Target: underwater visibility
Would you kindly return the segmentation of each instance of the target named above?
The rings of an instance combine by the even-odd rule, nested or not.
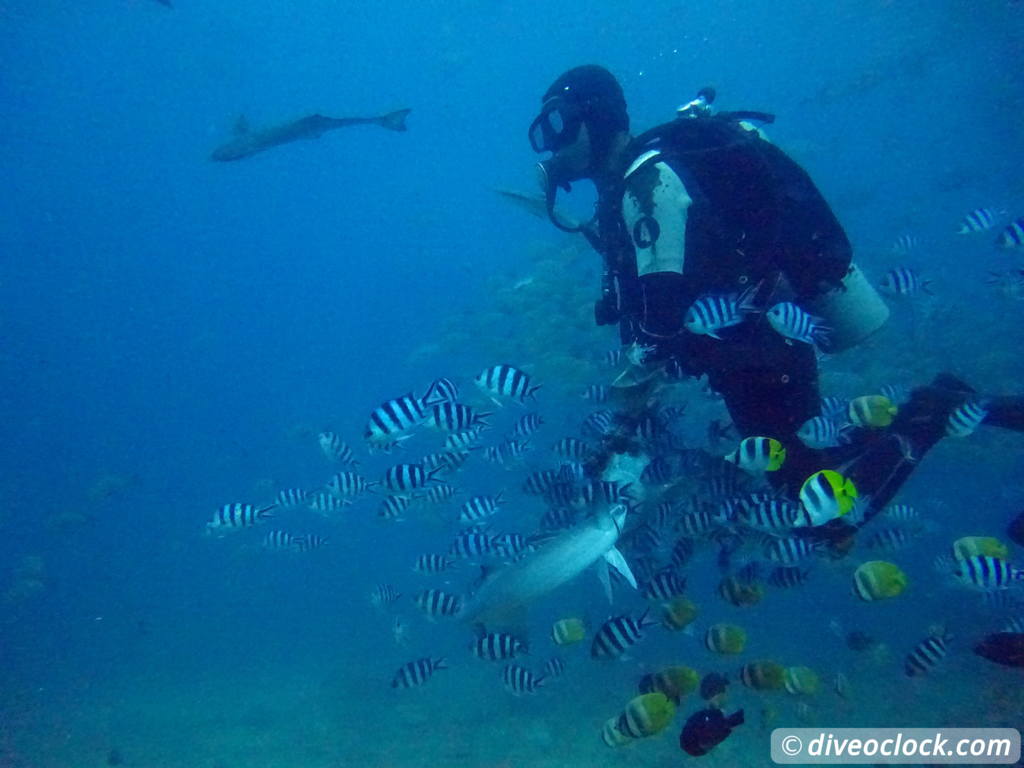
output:
[[[197,768],[755,766],[770,764],[772,730],[793,727],[1024,728],[1024,187],[1021,183],[1024,5],[1014,0],[885,0],[603,3],[479,2],[368,4],[131,0],[79,7],[51,0],[2,4],[0,101],[5,108],[0,247],[4,503],[0,510],[0,768]]]

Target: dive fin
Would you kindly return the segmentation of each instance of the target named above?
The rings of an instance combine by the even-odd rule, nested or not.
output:
[[[632,588],[637,589],[638,587],[637,582],[625,558],[617,548],[613,547],[603,554],[605,562],[616,570],[626,581]]]

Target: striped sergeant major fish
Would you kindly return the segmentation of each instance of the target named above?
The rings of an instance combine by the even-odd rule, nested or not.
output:
[[[380,483],[376,481],[369,481],[358,473],[345,471],[337,473],[331,477],[326,485],[328,491],[335,496],[345,499],[351,499],[364,493]]]
[[[504,687],[515,696],[534,693],[545,684],[545,678],[534,675],[530,670],[518,665],[506,665],[503,670],[502,676]]]
[[[444,466],[438,466],[428,470],[421,464],[399,464],[389,468],[385,473],[383,483],[392,493],[400,493],[425,487],[427,483],[434,480],[434,475],[443,470]]]
[[[964,216],[959,223],[957,234],[963,235],[977,233],[987,231],[991,229],[996,225],[997,215],[992,209],[986,207],[982,207],[974,210]]]
[[[294,507],[305,503],[308,499],[309,493],[303,489],[291,488],[280,490],[275,499],[276,505],[283,508]]]
[[[391,688],[411,688],[420,686],[426,683],[437,670],[448,669],[446,658],[432,658],[426,657],[405,664],[396,673],[391,683]]]
[[[813,345],[827,343],[830,329],[824,325],[821,319],[810,314],[792,302],[780,302],[771,307],[767,313],[767,319],[772,328],[781,335],[787,338]]]
[[[904,667],[905,674],[910,677],[927,675],[945,658],[948,652],[948,646],[951,636],[944,631],[938,631],[921,642],[910,651],[905,660]]]
[[[461,601],[458,596],[436,589],[427,589],[418,593],[414,599],[415,603],[426,616],[432,620],[438,617],[451,617],[457,615],[461,608]]]
[[[499,397],[509,398],[525,404],[526,399],[535,399],[536,393],[540,386],[533,384],[531,377],[523,371],[509,364],[500,364],[485,369],[475,377],[474,381],[482,389],[491,394],[493,401],[500,406]]]
[[[461,506],[459,517],[459,522],[465,524],[474,524],[487,519],[495,515],[504,501],[502,497],[503,491],[493,495],[477,495],[472,497]]]
[[[411,109],[401,109],[374,117],[353,117],[337,118],[314,114],[258,131],[251,131],[244,117],[239,119],[235,127],[235,135],[232,140],[216,148],[211,155],[211,160],[224,162],[243,159],[277,146],[301,140],[317,139],[327,132],[355,125],[376,125],[391,131],[402,132],[407,130],[405,120]]]
[[[581,429],[587,436],[599,439],[614,432],[616,424],[616,415],[614,411],[608,410],[601,410],[590,414],[585,418],[582,424]]]
[[[1018,568],[1000,558],[986,555],[976,555],[958,561],[954,570],[954,576],[962,585],[981,590],[997,590],[1006,589],[1024,581],[1024,570]]]
[[[270,551],[294,551],[296,548],[297,538],[286,532],[281,530],[272,530],[267,533],[263,540],[263,548]]]
[[[609,566],[619,572],[635,590],[636,580],[624,558],[615,546],[621,533],[627,513],[626,505],[616,505],[608,509],[598,511],[579,524],[553,537],[537,549],[518,560],[485,575],[479,587],[466,601],[459,617],[463,622],[491,625],[511,620],[536,600],[569,582],[595,563],[599,564],[599,574],[607,596],[611,593]]]
[[[357,466],[359,462],[355,458],[354,453],[351,447],[335,433],[331,432],[323,432],[318,435],[318,442],[321,449],[328,460],[342,465]]]
[[[996,242],[999,247],[1006,249],[1015,249],[1024,247],[1024,217],[1020,217],[1008,224],[1001,233]]]
[[[372,445],[390,446],[411,436],[410,432],[421,424],[425,418],[425,409],[423,404],[410,393],[384,402],[372,411],[364,433],[364,438]]]
[[[457,535],[453,541],[449,550],[449,554],[455,557],[471,560],[477,560],[497,554],[491,537],[477,531],[470,530]]]
[[[427,421],[428,425],[443,432],[452,433],[462,432],[472,428],[489,426],[487,419],[492,413],[486,412],[480,412],[469,406],[457,403],[445,402],[433,407]]]
[[[293,537],[293,542],[296,549],[300,552],[309,552],[320,548],[328,544],[330,540],[317,534],[310,534]]]
[[[207,532],[220,535],[228,531],[237,530],[253,526],[266,519],[272,517],[272,510],[277,506],[274,504],[260,508],[255,505],[243,503],[231,503],[223,505],[217,509],[212,520],[206,524]]]
[[[485,429],[481,427],[476,427],[470,429],[449,434],[445,438],[444,446],[445,450],[466,451],[473,450],[481,440]]]
[[[493,661],[510,660],[520,654],[524,655],[528,654],[528,648],[525,644],[509,633],[486,633],[481,631],[478,636],[470,645],[470,649],[474,656],[482,660]]]
[[[342,511],[353,503],[350,499],[327,493],[316,493],[309,497],[308,505],[310,509],[324,516],[329,516]]]
[[[952,411],[947,419],[946,436],[962,438],[971,435],[981,424],[988,415],[987,404],[983,402],[969,401],[962,404]]]
[[[891,296],[899,296],[908,297],[923,292],[929,295],[933,295],[930,285],[932,281],[923,279],[914,269],[907,267],[897,267],[886,272],[878,286],[879,290]]]
[[[459,386],[449,378],[441,377],[432,382],[421,399],[422,404],[427,407],[431,407],[446,402],[456,402],[459,392]]]
[[[734,293],[726,295],[704,294],[695,301],[686,312],[684,323],[685,328],[694,334],[710,336],[715,339],[721,339],[720,332],[724,329],[738,325],[744,321],[747,315],[757,311],[754,300],[759,286],[750,286],[740,294]]]
[[[563,437],[551,446],[553,451],[562,458],[580,462],[584,462],[591,457],[593,450],[588,444],[581,440],[571,437]]]
[[[543,667],[543,678],[554,678],[561,677],[564,673],[566,669],[565,661],[560,657],[555,656],[546,661]]]
[[[401,597],[401,593],[396,590],[392,585],[386,583],[382,583],[377,585],[371,593],[370,598],[371,604],[379,608],[385,607],[395,602]]]
[[[512,432],[513,436],[526,438],[530,436],[543,426],[544,420],[539,414],[531,412],[523,415],[516,423],[513,427]]]
[[[418,555],[413,567],[413,570],[420,573],[438,573],[446,571],[454,567],[455,562],[452,558],[442,554],[430,553]]]
[[[414,502],[407,496],[387,496],[380,504],[377,508],[377,516],[385,520],[401,520],[409,507]]]
[[[591,648],[591,657],[597,659],[612,659],[620,657],[631,647],[644,638],[644,628],[658,624],[657,620],[650,618],[648,608],[638,620],[626,615],[615,616],[609,619],[601,626],[595,634]]]
[[[898,236],[891,247],[890,252],[895,255],[906,255],[918,249],[920,242],[918,238],[914,235],[905,233]]]

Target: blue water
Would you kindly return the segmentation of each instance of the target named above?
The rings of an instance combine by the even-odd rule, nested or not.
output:
[[[532,189],[534,161],[525,134],[547,84],[568,67],[594,61],[616,72],[628,96],[634,133],[665,120],[703,84],[715,84],[722,107],[773,111],[772,138],[808,168],[844,224],[865,267],[877,276],[896,263],[887,251],[898,234],[913,233],[922,246],[904,260],[935,280],[936,298],[916,307],[899,306],[884,337],[827,364],[835,379],[876,387],[892,377],[910,385],[948,368],[993,391],[1019,390],[1024,367],[1017,344],[1024,303],[998,297],[983,283],[989,271],[1023,266],[1019,255],[992,249],[995,231],[969,240],[952,235],[961,216],[979,205],[1024,215],[1021,46],[1024,7],[1004,0],[841,0],[837,2],[561,2],[210,3],[115,0],[84,5],[53,0],[0,0],[0,415],[0,491],[0,713],[0,766],[100,765],[116,747],[129,765],[332,765],[360,744],[372,756],[383,720],[390,752],[376,764],[423,764],[401,735],[415,732],[429,753],[447,738],[464,746],[444,758],[465,765],[547,765],[553,754],[675,765],[673,736],[623,757],[599,744],[595,732],[629,697],[637,667],[672,662],[677,640],[657,638],[649,657],[605,671],[580,671],[546,701],[507,698],[493,671],[471,666],[389,710],[391,673],[410,657],[462,648],[464,632],[411,618],[411,645],[395,649],[388,624],[366,601],[375,583],[392,580],[407,594],[420,587],[408,570],[411,555],[447,546],[448,532],[439,522],[382,527],[365,501],[345,524],[307,521],[332,540],[326,550],[283,562],[260,551],[258,534],[217,541],[202,532],[220,503],[267,500],[280,486],[315,486],[331,474],[314,437],[326,427],[345,435],[376,474],[388,461],[364,457],[359,435],[373,406],[443,375],[468,380],[528,329],[514,300],[494,315],[495,294],[581,246],[493,194],[496,188]],[[907,559],[918,590],[902,607],[882,606],[870,616],[848,597],[847,572],[837,565],[811,590],[739,616],[767,655],[855,675],[827,619],[886,635],[893,659],[860,673],[861,700],[849,711],[822,706],[825,721],[858,722],[878,704],[864,689],[884,679],[896,700],[910,700],[899,659],[932,622],[977,624],[970,610],[940,615],[951,594],[929,570],[932,557],[960,534],[997,534],[1022,503],[1020,438],[985,432],[965,448],[940,445],[904,493],[937,520],[939,531]],[[207,160],[241,115],[263,127],[307,114],[370,115],[410,106],[408,134],[354,127],[226,165]],[[573,256],[583,274],[541,281],[539,317],[565,312],[568,292],[589,302],[597,290],[595,255]],[[996,684],[964,644],[945,677],[929,681],[932,701],[964,702],[955,681]],[[546,352],[596,357],[615,343],[611,333],[574,327],[544,339]],[[562,608],[604,616],[597,587],[581,580],[537,619],[537,644]],[[547,381],[549,423],[574,423],[586,413],[581,401]],[[481,466],[460,483],[470,492],[517,486],[523,475]],[[713,596],[713,565],[704,563],[700,626],[739,615]],[[493,729],[495,721],[531,734],[554,711],[549,735],[515,751]],[[751,732],[742,744],[751,765],[767,761],[767,737]],[[690,639],[682,661],[704,669],[724,667]],[[437,726],[439,701],[464,714]],[[293,733],[308,715],[323,727]],[[541,444],[561,436],[550,424]],[[246,715],[254,699],[266,716]]]

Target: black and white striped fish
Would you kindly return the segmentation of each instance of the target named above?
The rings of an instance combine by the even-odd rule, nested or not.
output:
[[[401,593],[396,590],[392,585],[386,583],[382,583],[377,585],[371,593],[370,597],[370,601],[372,605],[383,608],[394,603],[401,597]]]
[[[557,471],[548,469],[546,470],[539,470],[528,475],[522,486],[523,492],[531,495],[540,496],[546,493],[553,487],[561,482]]]
[[[425,657],[405,664],[396,673],[391,683],[391,688],[409,688],[421,686],[429,680],[436,670],[447,669],[446,659]]]
[[[317,534],[309,534],[295,537],[294,538],[294,546],[300,552],[309,552],[321,548],[329,543],[330,540]]]
[[[930,280],[924,280],[914,269],[907,267],[898,267],[887,271],[878,287],[882,292],[892,296],[914,296],[922,292],[931,295]]]
[[[806,538],[781,538],[770,541],[765,548],[765,556],[774,562],[784,565],[793,565],[814,554],[822,546],[821,542],[810,543]]]
[[[891,522],[905,524],[916,524],[921,522],[921,516],[917,509],[910,505],[906,504],[893,504],[882,509],[881,513],[885,519]]]
[[[460,510],[459,521],[464,524],[476,524],[495,515],[503,503],[502,492],[494,495],[475,495],[463,504]]]
[[[443,452],[428,454],[423,457],[420,462],[428,472],[436,472],[439,474],[446,474],[458,471],[465,464],[470,454],[466,451],[453,450],[443,451]]]
[[[480,412],[469,406],[460,403],[446,402],[433,407],[427,420],[429,425],[441,431],[451,433],[461,432],[478,427],[488,427],[487,418],[491,414],[487,412]]]
[[[502,677],[505,689],[516,695],[531,694],[537,691],[545,683],[545,678],[536,676],[529,670],[519,665],[507,665],[503,670]]]
[[[413,566],[413,570],[420,573],[438,573],[446,571],[450,569],[455,565],[455,561],[446,555],[433,553],[426,553],[418,556]]]
[[[503,533],[495,535],[491,539],[491,546],[495,553],[504,558],[510,560],[514,560],[531,548],[530,539],[519,533]]]
[[[580,462],[585,462],[592,456],[592,448],[585,442],[576,438],[570,437],[564,437],[552,445],[552,449],[556,454],[562,458]]]
[[[387,469],[384,476],[384,484],[392,493],[400,493],[419,489],[427,485],[442,468],[438,467],[428,470],[421,464],[398,464]]]
[[[775,588],[787,589],[803,585],[808,579],[810,574],[810,570],[796,566],[784,566],[780,565],[775,567],[768,576],[768,583]]]
[[[768,322],[776,332],[787,338],[813,345],[820,344],[827,342],[830,329],[824,325],[821,319],[810,314],[792,302],[780,302],[771,307],[767,313]]]
[[[474,560],[492,556],[496,554],[492,539],[485,534],[471,531],[467,531],[457,535],[453,541],[449,550],[450,555],[460,558]]]
[[[456,595],[436,589],[428,589],[420,592],[414,598],[415,604],[431,619],[439,617],[451,617],[456,615],[461,608],[461,599]]]
[[[509,364],[499,364],[485,369],[475,377],[474,382],[493,397],[504,397],[523,403],[528,399],[535,399],[536,393],[540,386],[533,383],[531,377],[523,371]]]
[[[891,247],[890,252],[895,255],[906,255],[914,251],[919,247],[920,243],[919,239],[915,235],[905,233],[897,237]]]
[[[974,401],[969,401],[962,404],[952,411],[948,417],[946,431],[947,436],[960,438],[969,436],[977,429],[988,415],[986,403]]]
[[[680,567],[686,564],[693,556],[696,550],[696,546],[694,542],[691,538],[685,536],[678,539],[673,546],[670,557],[671,564],[676,567]]]
[[[1024,581],[1024,571],[1000,558],[984,555],[977,555],[957,561],[954,571],[954,576],[963,585],[982,590],[995,590],[1006,589]]]
[[[341,497],[327,493],[316,493],[309,497],[308,505],[310,509],[324,516],[329,516],[342,511],[353,503],[350,499]]]
[[[413,495],[417,500],[424,501],[431,504],[442,504],[448,501],[458,493],[458,489],[448,483],[438,482]]]
[[[525,414],[519,418],[513,427],[512,432],[513,436],[526,438],[532,435],[543,426],[544,420],[542,416],[534,412],[530,412]]]
[[[845,418],[848,411],[849,399],[838,396],[827,396],[822,398],[820,406],[820,413],[823,418],[837,422]]]
[[[559,677],[563,675],[566,669],[566,664],[562,658],[557,656],[551,658],[546,661],[543,667],[543,677],[546,679]]]
[[[318,435],[318,440],[321,450],[328,459],[333,462],[345,465],[357,465],[358,461],[355,458],[352,448],[334,432],[323,432]]]
[[[543,531],[551,531],[562,530],[570,527],[575,524],[575,511],[566,507],[557,507],[548,510],[543,514],[540,520],[540,529]]]
[[[296,538],[291,534],[281,530],[272,530],[267,533],[263,540],[263,548],[270,551],[294,551],[296,548]]]
[[[353,498],[366,492],[373,487],[380,484],[376,481],[369,481],[364,477],[355,472],[349,471],[334,473],[326,485],[329,492],[341,498]]]
[[[458,386],[450,379],[444,377],[440,377],[432,382],[421,399],[421,403],[428,408],[445,402],[454,402],[458,399],[459,390]]]
[[[602,404],[608,401],[610,389],[607,385],[601,384],[591,384],[586,388],[582,394],[582,398],[598,404]]]
[[[599,439],[614,432],[616,424],[616,419],[615,412],[610,410],[601,410],[590,414],[585,418],[582,424],[581,429],[586,436]]]
[[[989,208],[985,207],[981,207],[976,209],[965,215],[959,224],[958,233],[962,235],[983,232],[991,229],[996,225],[997,216],[995,212]]]
[[[621,365],[623,357],[623,350],[620,348],[608,350],[601,356],[601,360],[606,367],[615,368]]]
[[[747,505],[743,505],[737,514],[737,520],[748,527],[756,530],[768,532],[784,532],[797,526],[800,516],[800,508],[795,504],[783,498],[773,498]]]
[[[753,302],[757,289],[755,285],[738,294],[718,295],[706,294],[698,298],[687,311],[684,323],[686,329],[695,334],[709,336],[716,339],[721,339],[720,332],[725,329],[742,323],[748,314],[756,311],[756,306]]]
[[[906,403],[910,398],[911,393],[910,388],[905,385],[891,383],[880,386],[880,394],[888,399],[893,403],[898,405]]]
[[[594,637],[591,648],[591,657],[598,659],[610,659],[619,657],[644,637],[644,628],[658,623],[648,617],[649,611],[645,611],[638,620],[626,615],[622,615],[610,618],[599,628]]]
[[[212,520],[206,526],[208,532],[215,533],[221,533],[232,530],[239,530],[243,528],[251,527],[264,520],[272,517],[271,511],[277,505],[271,505],[260,508],[253,504],[241,503],[232,503],[223,505],[217,509]]]
[[[1006,226],[1001,233],[996,242],[997,246],[1007,249],[1015,249],[1024,247],[1024,216],[1016,219]]]
[[[386,401],[373,410],[364,433],[364,438],[372,444],[390,445],[409,437],[409,433],[424,421],[425,413],[423,404],[410,392],[397,398]]]
[[[901,528],[882,528],[871,535],[865,543],[867,547],[885,551],[897,551],[905,548],[909,546],[913,543],[913,539],[910,533]]]
[[[643,589],[643,595],[645,599],[666,601],[684,593],[686,588],[686,577],[680,577],[673,569],[666,569],[656,573],[645,585]]]
[[[452,433],[446,436],[444,444],[444,448],[448,450],[469,451],[476,447],[482,438],[484,431],[483,427],[476,427],[466,430]]]
[[[377,514],[380,518],[391,521],[399,521],[403,519],[404,514],[408,509],[411,503],[411,499],[407,496],[395,495],[390,495],[383,499],[378,508]]]
[[[512,659],[521,654],[529,654],[526,645],[509,633],[483,633],[471,643],[470,649],[474,656],[480,659],[490,661],[500,661]]]
[[[905,659],[904,669],[907,676],[919,676],[928,674],[945,658],[948,652],[948,643],[950,639],[949,634],[943,633],[929,636],[912,649]]]
[[[279,491],[275,499],[277,506],[284,508],[297,506],[306,502],[309,496],[308,492],[302,489],[294,488],[290,488]]]

